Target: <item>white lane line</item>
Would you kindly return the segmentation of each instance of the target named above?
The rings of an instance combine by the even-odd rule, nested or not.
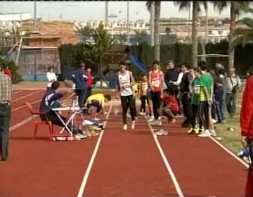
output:
[[[215,138],[211,137],[209,138],[213,140],[213,142],[214,142],[221,148],[235,159],[245,166],[245,167],[249,167],[249,165],[241,159],[237,157],[234,153],[222,144],[217,140]]]
[[[22,97],[20,97],[17,99],[12,100],[11,102],[15,102],[24,98],[26,98],[33,95],[38,93],[42,91],[35,91],[37,92],[33,92]]]
[[[104,131],[103,129],[100,134],[94,150],[91,158],[89,164],[82,181],[77,197],[83,197],[84,190],[87,183],[88,178],[91,171],[91,169],[93,165],[96,155],[102,139],[103,133],[104,135]],[[110,113],[111,113],[112,105],[112,101],[108,112],[108,113],[106,117],[106,121],[104,123],[104,129],[105,127],[106,126]]]
[[[11,93],[14,94],[16,94],[22,92],[21,90],[15,90]]]
[[[153,129],[149,123],[147,121],[150,130],[152,134],[154,140],[160,153],[163,160],[165,164],[167,170],[171,178],[176,189],[177,193],[179,197],[184,197],[184,195],[179,184],[179,182],[178,182],[176,177],[169,163],[161,146],[159,142],[156,134],[155,134]]]
[[[12,110],[12,112],[16,111],[25,107],[28,107],[25,105],[21,105],[23,106],[20,106]],[[30,104],[34,104],[39,102],[40,101],[42,100],[36,100],[32,102],[30,102]]]

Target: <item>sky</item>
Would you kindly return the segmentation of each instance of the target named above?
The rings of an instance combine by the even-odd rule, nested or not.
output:
[[[37,17],[40,17],[44,20],[57,20],[61,18],[64,20],[78,21],[101,20],[101,21],[105,20],[105,1],[65,1],[37,1]],[[31,1],[0,1],[0,13],[14,13],[18,12],[27,13],[31,13],[33,17],[34,9],[34,3]],[[143,19],[148,22],[150,16],[148,11],[146,7],[146,1],[139,2],[135,1],[130,1],[129,4],[130,9],[129,13],[130,15],[129,19],[132,20]],[[108,15],[114,15],[118,16],[113,20],[125,20],[127,19],[127,1],[109,1],[108,5]],[[161,18],[176,17],[182,17],[189,18],[189,11],[179,11],[177,6],[175,6],[173,2],[164,1],[161,5]],[[221,14],[217,11],[214,10],[212,5],[209,5],[209,9],[208,12],[209,16],[229,17],[229,9],[225,9]],[[109,21],[114,19],[110,18],[109,17]]]

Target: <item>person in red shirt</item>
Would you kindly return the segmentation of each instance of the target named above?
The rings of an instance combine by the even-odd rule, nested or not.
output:
[[[246,84],[244,90],[242,101],[240,118],[241,134],[242,137],[241,140],[244,147],[249,147],[249,154],[251,158],[251,162],[252,160],[253,162],[253,110],[252,112],[253,106],[253,93],[252,95],[253,89],[253,69],[252,69],[247,73],[249,73],[249,77],[247,79]],[[252,161],[250,167],[252,171],[253,169],[253,167]]]
[[[169,89],[165,89],[164,91],[163,89],[163,95],[162,102],[159,109],[159,114],[167,117],[169,122],[174,123],[176,121],[175,117],[178,113],[179,115],[179,107],[178,103],[176,99],[171,93],[172,93]]]
[[[89,67],[86,72],[87,77],[86,86],[87,86],[86,99],[91,95],[92,95],[92,88],[93,80],[93,76],[91,72],[91,70]]]
[[[7,65],[4,70],[4,74],[8,75],[11,79],[12,78],[12,74],[11,71]]]

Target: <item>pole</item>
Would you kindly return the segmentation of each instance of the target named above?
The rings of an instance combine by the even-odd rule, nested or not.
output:
[[[106,0],[105,3],[105,28],[107,26],[108,22],[108,1]]]
[[[130,42],[129,33],[129,0],[127,2],[127,44],[128,46]]]
[[[38,1],[34,0],[34,31],[38,30],[37,29],[37,2]]]
[[[155,13],[154,8],[154,3],[153,1],[151,5],[150,16],[150,29],[151,43],[152,48],[154,45],[154,11]]]

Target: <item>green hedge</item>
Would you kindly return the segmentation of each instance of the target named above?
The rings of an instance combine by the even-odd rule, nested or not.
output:
[[[189,44],[175,43],[177,44],[161,45],[160,54],[161,54],[160,61],[163,69],[165,69],[166,62],[169,60],[175,60],[176,64],[185,63],[191,63],[191,45]],[[60,56],[61,68],[63,75],[68,71],[71,66],[75,65],[77,61],[81,59],[86,59],[83,56],[83,44],[72,45],[68,44],[69,45],[62,45],[59,49]],[[238,46],[235,50],[235,67],[240,75],[245,75],[249,67],[253,65],[253,44],[249,44],[244,47]],[[152,64],[154,55],[154,48],[144,42],[137,46],[130,46],[130,53],[135,54],[144,64],[148,65]],[[228,47],[228,43],[225,41],[215,44],[209,43],[205,46],[206,54],[220,54],[227,55]],[[210,58],[210,57],[206,59],[208,63],[211,67],[218,61],[227,67],[227,62],[228,58],[220,57],[216,57]],[[198,47],[198,53],[202,55],[202,48],[200,44]],[[135,68],[134,67],[134,71],[137,75],[141,75],[140,71]],[[201,60],[201,58],[198,59]]]

